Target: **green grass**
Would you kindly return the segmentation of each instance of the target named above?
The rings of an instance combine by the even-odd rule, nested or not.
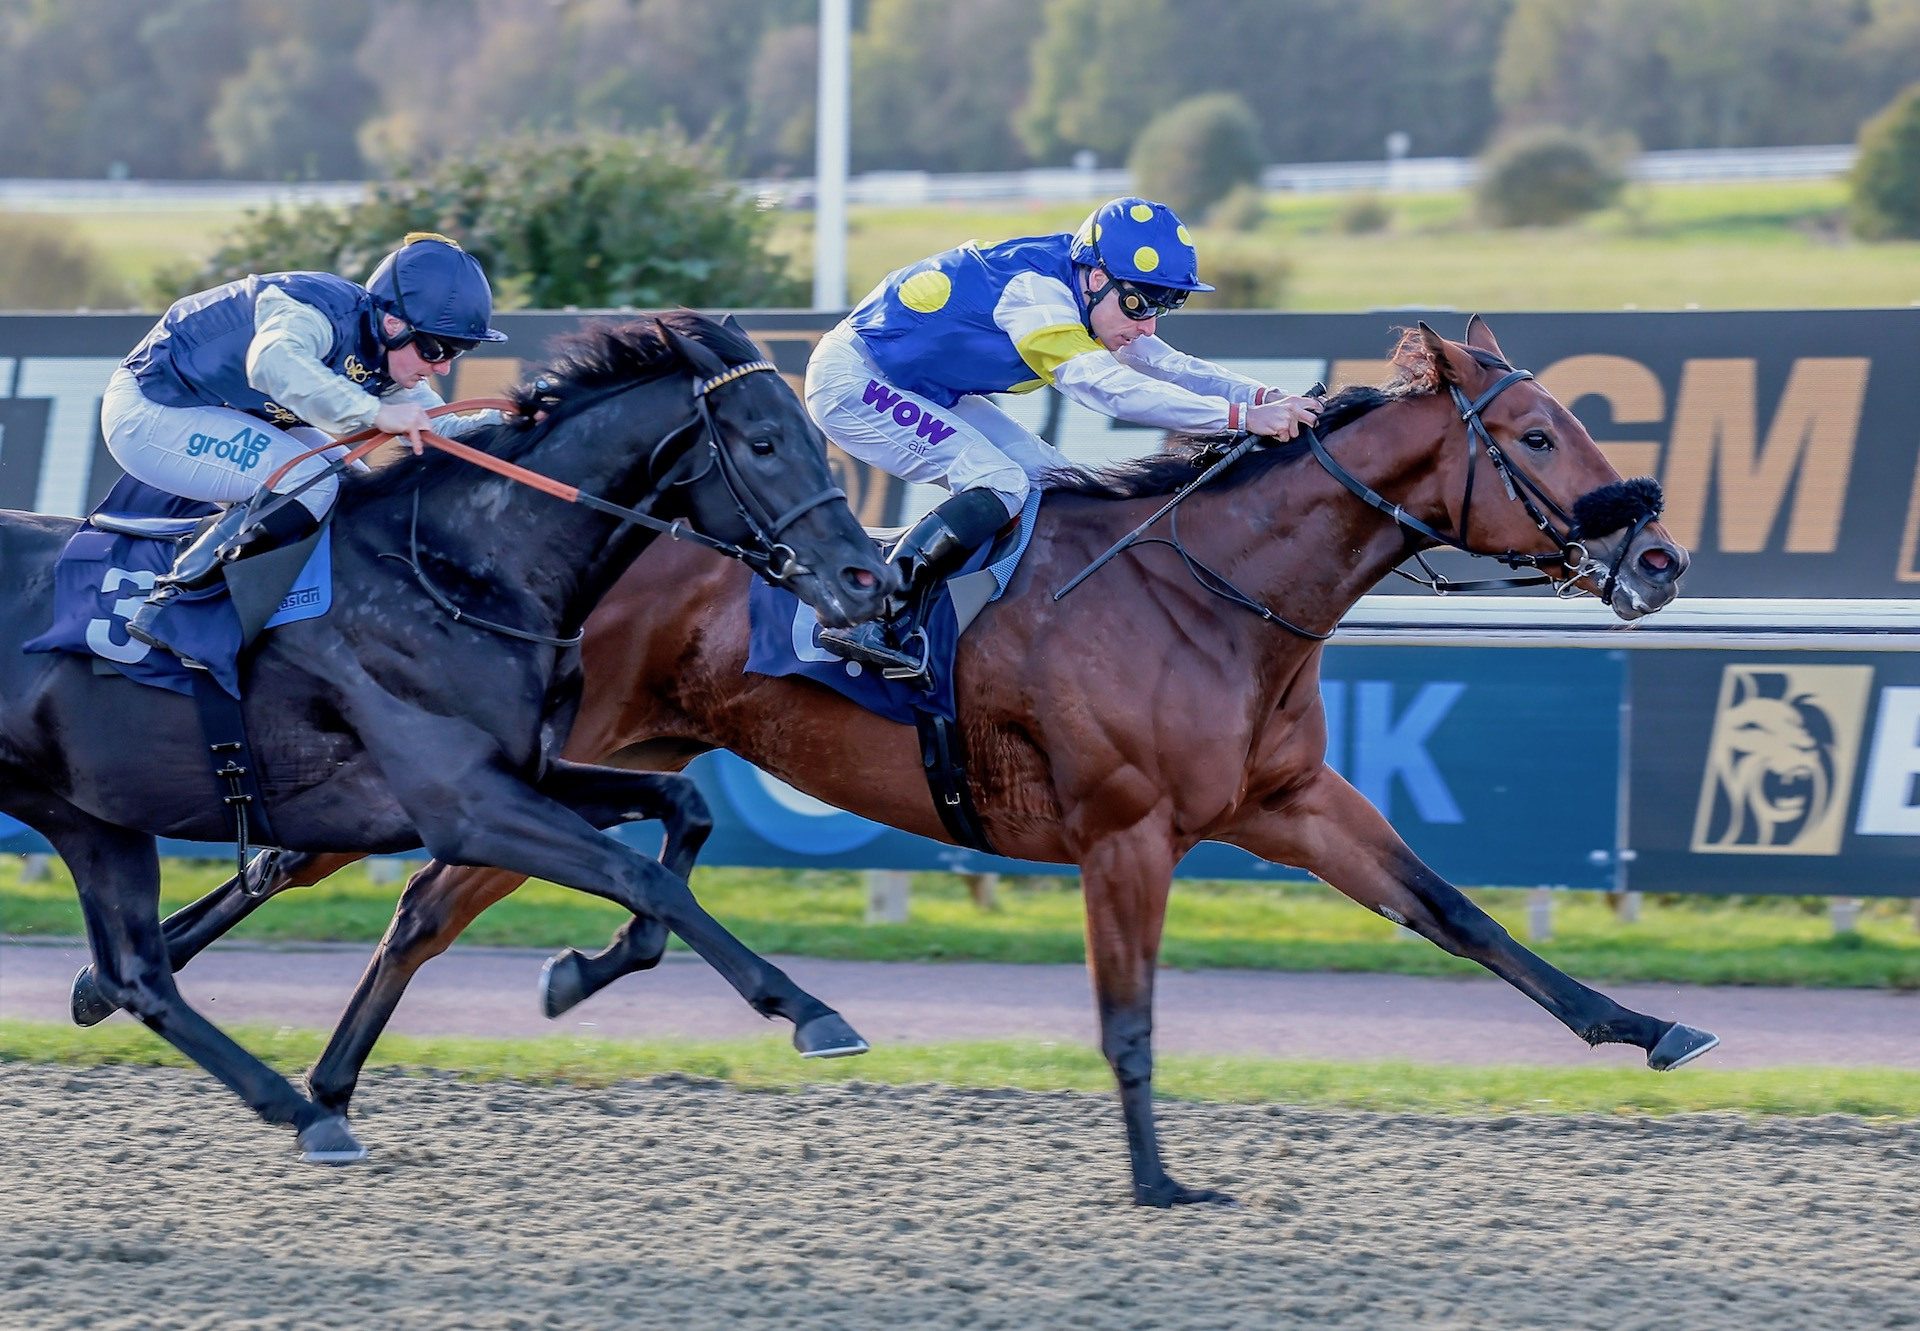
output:
[[[1649,901],[1638,924],[1621,924],[1598,895],[1569,892],[1556,900],[1555,939],[1537,949],[1557,965],[1586,980],[1920,988],[1920,936],[1904,901],[1871,902],[1856,933],[1834,937],[1821,903],[1796,899],[1671,898]],[[998,913],[979,911],[956,878],[941,874],[916,875],[908,924],[863,924],[864,890],[855,872],[696,869],[694,884],[706,906],[758,951],[854,959],[1079,963],[1084,957],[1080,895],[1064,879],[1006,880]],[[1479,972],[1315,883],[1249,884],[1182,882],[1173,893],[1163,950],[1165,963],[1175,967],[1451,974]],[[265,905],[234,936],[270,940],[373,942],[386,928],[399,887],[374,884],[357,865],[320,888],[293,891]],[[601,945],[622,918],[613,906],[549,884],[532,883],[483,914],[464,936],[468,943],[546,948]],[[0,934],[72,936],[83,930],[76,899],[58,862],[50,880],[23,885],[17,859],[0,860]],[[218,884],[231,869],[225,863],[169,861],[162,904],[175,909]],[[1521,891],[1490,890],[1473,893],[1517,937],[1526,934],[1526,897]]]
[[[1675,1113],[1719,1110],[1768,1115],[1807,1115],[1840,1112],[1877,1117],[1911,1117],[1920,1111],[1920,1071],[1871,1068],[1778,1068],[1724,1071],[1691,1068],[1663,1077],[1636,1066],[1575,1068],[1454,1067],[1397,1062],[1347,1063],[1173,1054],[1157,1058],[1155,1087],[1162,1097],[1228,1103],[1285,1103],[1420,1112]],[[1097,1052],[1049,1043],[972,1042],[886,1048],[856,1059],[806,1062],[779,1040],[622,1042],[580,1038],[519,1041],[420,1037],[384,1036],[369,1066],[451,1070],[470,1080],[508,1079],[598,1086],[670,1072],[705,1077],[763,1091],[839,1082],[1111,1092],[1111,1075]],[[145,1030],[119,1018],[112,1024],[84,1032],[57,1025],[0,1020],[0,1061],[185,1066],[184,1059]],[[322,1033],[239,1027],[232,1033],[246,1046],[289,1075],[311,1064],[323,1047]]]

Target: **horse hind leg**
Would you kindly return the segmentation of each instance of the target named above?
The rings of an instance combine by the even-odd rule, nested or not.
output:
[[[7,808],[46,836],[67,864],[75,880],[104,997],[125,1009],[235,1093],[266,1122],[293,1126],[304,1158],[313,1163],[347,1163],[366,1158],[365,1150],[340,1119],[303,1097],[290,1083],[187,1005],[175,986],[159,924],[158,905],[160,871],[154,838],[106,823],[68,805],[53,809],[51,801],[31,811]]]
[[[324,854],[263,850],[249,862],[244,879],[237,874],[209,893],[172,914],[162,922],[170,970],[177,974],[197,955],[277,894],[291,888],[313,885],[362,856],[355,854]],[[97,1024],[120,1009],[107,999],[91,963],[78,971],[71,987],[70,1010],[73,1023],[84,1028]]]
[[[688,879],[714,823],[693,779],[676,773],[632,773],[631,794],[622,792],[623,809],[580,807],[576,810],[600,827],[657,819],[663,823],[664,837],[659,862],[678,879]],[[541,973],[540,995],[543,1014],[553,1020],[623,976],[654,968],[664,954],[668,933],[663,923],[651,915],[636,915],[621,927],[608,947],[592,955],[568,948],[548,959]]]
[[[1313,781],[1284,807],[1249,820],[1223,839],[1263,858],[1306,869],[1361,904],[1421,935],[1450,953],[1478,963],[1530,997],[1589,1044],[1624,1043],[1641,1048],[1656,1072],[1676,1069],[1713,1049],[1719,1038],[1697,1028],[1639,1013],[1576,981],[1524,947],[1482,909],[1420,861],[1373,806],[1332,769],[1323,767]]]

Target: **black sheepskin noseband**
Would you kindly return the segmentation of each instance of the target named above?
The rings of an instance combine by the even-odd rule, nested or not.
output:
[[[1590,539],[1604,536],[1658,516],[1663,508],[1662,487],[1653,477],[1638,477],[1607,484],[1581,497],[1573,507],[1573,539]]]

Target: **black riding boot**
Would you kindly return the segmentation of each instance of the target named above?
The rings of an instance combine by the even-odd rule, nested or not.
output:
[[[155,589],[128,623],[129,636],[153,646],[168,648],[159,626],[166,609],[183,592],[201,590],[217,581],[225,564],[300,541],[317,529],[320,521],[298,500],[287,502],[256,519],[256,511],[282,497],[264,490],[251,501],[232,505],[178,555],[172,570],[156,579]]]
[[[974,490],[952,497],[921,518],[903,534],[887,557],[901,575],[902,588],[890,602],[883,618],[842,629],[821,629],[820,644],[840,656],[878,668],[886,678],[909,683],[921,689],[931,688],[928,635],[918,622],[937,583],[964,563],[973,552],[1005,525],[1009,518],[1004,503],[990,490]]]

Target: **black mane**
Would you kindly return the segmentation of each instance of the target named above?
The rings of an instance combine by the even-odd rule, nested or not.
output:
[[[693,368],[671,345],[666,332],[706,347],[729,366],[757,360],[761,352],[743,331],[687,309],[627,322],[596,322],[552,340],[547,363],[506,394],[523,415],[470,431],[460,441],[507,461],[519,461],[543,439],[551,426],[566,417],[570,404],[587,405],[604,390],[654,381]],[[370,476],[348,477],[344,491],[357,499],[372,498],[435,481],[454,468],[468,468],[472,465],[432,448],[419,461],[404,456],[379,466]],[[548,421],[534,422],[535,411],[547,411]]]

